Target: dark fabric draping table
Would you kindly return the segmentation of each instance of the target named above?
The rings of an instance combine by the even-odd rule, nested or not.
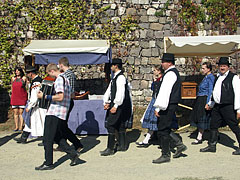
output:
[[[107,130],[104,125],[105,118],[106,112],[103,108],[103,101],[101,100],[74,100],[74,106],[71,112],[69,117],[68,124],[69,128],[76,134],[107,134]]]

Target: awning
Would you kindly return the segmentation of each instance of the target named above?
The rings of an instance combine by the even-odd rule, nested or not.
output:
[[[111,50],[109,41],[105,40],[32,40],[28,46],[23,49],[24,55],[35,55],[35,64],[42,64],[57,63],[61,57],[66,57],[69,59],[69,63],[75,65],[98,64],[106,63],[110,61],[111,57]]]
[[[176,57],[190,57],[199,56],[201,57],[206,56],[213,57],[228,56],[239,50],[240,39],[240,35],[227,35],[223,36],[199,36],[169,37],[165,37],[164,40],[164,48],[165,52],[175,54]]]

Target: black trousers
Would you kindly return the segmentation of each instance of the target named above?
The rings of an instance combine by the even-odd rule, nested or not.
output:
[[[62,135],[64,139],[68,139],[71,143],[73,143],[74,146],[76,150],[81,147],[83,147],[83,146],[80,141],[73,132],[69,129],[68,124],[68,122],[69,116],[73,108],[74,104],[74,102],[72,98],[70,102],[70,106],[66,119],[66,121],[64,121],[61,123],[61,127],[60,127]],[[58,136],[58,133],[55,135]]]
[[[121,114],[125,112],[122,111],[122,109],[118,108],[116,113],[112,114],[110,111],[111,107],[107,112],[105,126],[108,131],[108,133],[112,134],[116,132],[114,131],[121,132],[125,132],[125,121],[122,120],[124,119],[120,117],[122,117]]]
[[[44,130],[43,141],[45,153],[45,162],[43,162],[47,165],[49,165],[53,164],[53,145],[54,141],[59,144],[59,143],[61,139],[60,133],[58,136],[58,139],[55,138],[56,132],[60,132],[60,124],[62,120],[55,116],[49,115],[48,114],[45,118]]]
[[[237,113],[234,109],[234,105],[230,104],[215,104],[213,110],[212,109],[211,119],[212,117],[210,124],[210,129],[212,130],[216,130],[220,127],[223,122],[223,121],[228,125],[235,135],[240,146],[240,129],[238,126],[238,121],[236,117],[236,113]]]
[[[159,111],[159,114],[160,116],[157,121],[158,128],[157,135],[158,133],[158,137],[163,136],[169,136],[171,132],[171,126],[174,114],[176,110],[177,106],[177,104],[169,104],[168,108],[164,111]]]

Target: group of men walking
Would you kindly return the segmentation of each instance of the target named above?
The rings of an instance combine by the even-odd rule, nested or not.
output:
[[[61,149],[69,154],[71,159],[71,165],[76,165],[79,154],[83,146],[79,140],[68,127],[67,122],[69,115],[74,104],[73,97],[74,97],[76,76],[68,69],[69,63],[67,58],[61,58],[58,63],[59,69],[56,64],[49,64],[46,70],[49,75],[56,78],[54,84],[54,95],[45,95],[40,91],[36,94],[36,98],[50,100],[52,101],[46,113],[44,125],[43,141],[45,152],[45,161],[41,166],[34,168],[37,170],[49,170],[54,168],[53,163],[53,143],[55,142],[59,145],[59,149]],[[175,59],[174,54],[164,53],[161,64],[164,71],[160,84],[158,94],[154,105],[155,109],[155,115],[158,119],[157,124],[158,129],[157,134],[162,153],[160,157],[151,162],[158,164],[171,161],[170,143],[171,139],[175,139],[176,151],[173,157],[176,158],[188,148],[182,142],[181,138],[172,132],[171,128],[172,120],[181,97],[181,81],[179,73],[175,66]],[[103,102],[104,109],[107,110],[105,122],[105,126],[108,132],[107,148],[99,153],[102,157],[112,155],[117,151],[127,151],[126,134],[126,129],[132,124],[132,103],[130,93],[130,88],[127,80],[122,71],[122,59],[113,59],[111,65],[111,69],[113,73],[112,79],[104,95]],[[200,150],[202,152],[216,152],[216,146],[218,139],[218,129],[223,120],[228,125],[235,134],[240,145],[240,130],[237,118],[240,118],[240,81],[238,76],[229,71],[230,64],[227,57],[221,57],[218,63],[219,67],[219,73],[215,81],[211,100],[207,109],[212,109],[212,117],[210,131],[211,136],[207,147]],[[27,75],[32,77],[32,82],[30,88],[30,101],[31,99],[33,88],[40,88],[34,84],[41,84],[41,78],[37,76],[35,68],[31,67],[26,69]],[[22,136],[17,141],[21,143],[25,143],[30,131],[24,130]],[[67,139],[74,144],[75,149],[72,149],[66,141]],[[232,155],[240,155],[239,147]]]

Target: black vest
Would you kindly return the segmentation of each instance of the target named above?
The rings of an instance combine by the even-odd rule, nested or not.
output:
[[[111,86],[111,93],[110,97],[111,99],[111,103],[113,106],[113,102],[115,98],[117,89],[116,83],[117,79],[120,75],[123,75],[123,72],[122,71],[113,78],[115,79],[112,79]],[[130,101],[130,97],[128,87],[128,82],[126,78],[125,91],[125,96],[123,102],[121,106],[119,106],[120,108],[126,105],[126,103],[129,103]]]
[[[229,71],[228,75],[227,76],[222,82],[221,89],[221,93],[220,104],[234,104],[234,92],[232,84],[232,81],[235,74]],[[214,85],[215,87],[215,84],[219,77],[217,77],[215,81]]]
[[[164,79],[164,77],[168,72],[172,71],[176,74],[177,78],[177,79],[172,88],[171,94],[170,95],[169,104],[176,104],[180,102],[181,98],[181,81],[179,73],[177,69],[176,68],[172,68],[170,69],[165,73],[164,74],[162,78],[162,81],[160,81],[160,87],[161,89],[161,85]]]
[[[41,83],[42,82],[42,78],[38,76],[37,77],[33,79],[30,85],[30,87],[29,92],[31,98],[31,90],[34,82],[40,82]]]

